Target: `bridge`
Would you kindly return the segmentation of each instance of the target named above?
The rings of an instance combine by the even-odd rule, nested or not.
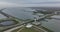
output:
[[[53,14],[48,14],[44,16],[38,18],[37,21],[40,21],[46,19],[48,17],[53,16]]]

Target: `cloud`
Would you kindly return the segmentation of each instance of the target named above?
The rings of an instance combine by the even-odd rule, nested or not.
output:
[[[20,5],[13,3],[4,2],[0,2],[0,7],[15,7]]]
[[[0,7],[49,7],[47,6],[54,7],[60,7],[60,0],[0,0]]]
[[[0,2],[0,7],[60,7],[60,3],[52,3],[54,4],[50,3],[52,4],[47,3],[49,4],[20,4],[12,3],[4,2]]]
[[[59,2],[58,4],[20,4],[19,8],[20,7],[60,7],[60,6]]]
[[[27,4],[31,3],[29,4],[35,3],[46,2],[60,2],[60,0],[0,0],[1,1],[6,2],[10,3],[8,2],[13,3],[24,4],[29,3]]]

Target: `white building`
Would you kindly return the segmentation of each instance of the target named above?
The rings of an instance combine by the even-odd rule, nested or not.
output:
[[[29,23],[25,26],[28,28],[31,28],[33,25]]]

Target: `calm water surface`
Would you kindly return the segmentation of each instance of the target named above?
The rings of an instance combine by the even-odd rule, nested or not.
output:
[[[4,12],[11,15],[21,19],[33,19],[35,15],[33,15],[33,12],[24,12],[27,11],[31,11],[33,9],[27,8],[9,8],[7,9],[6,9],[2,12]]]
[[[1,22],[0,24],[5,26],[15,24],[15,22],[13,21],[3,21],[5,22]]]

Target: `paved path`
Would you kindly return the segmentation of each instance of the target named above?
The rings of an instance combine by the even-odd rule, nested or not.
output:
[[[19,32],[25,28],[22,28],[17,31],[18,32]]]
[[[22,26],[15,27],[11,29],[4,31],[5,32],[10,32],[23,26],[25,25],[20,25]]]
[[[45,32],[47,32],[47,31],[34,25],[33,26]]]

